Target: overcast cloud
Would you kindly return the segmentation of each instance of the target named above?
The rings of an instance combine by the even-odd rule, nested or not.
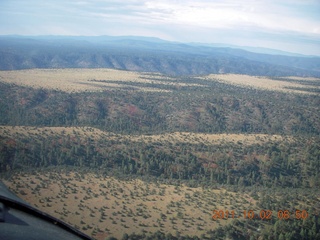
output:
[[[224,43],[248,46],[255,46],[279,49],[294,52],[320,55],[320,0],[314,0],[227,0],[216,0],[212,1],[206,0],[157,0],[153,1],[139,0],[118,1],[114,0],[82,0],[0,0],[0,34],[43,35],[129,35],[152,36],[174,41],[191,42]]]

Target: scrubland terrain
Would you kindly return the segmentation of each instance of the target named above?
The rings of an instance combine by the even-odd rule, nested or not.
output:
[[[290,167],[288,173],[276,168],[268,165],[275,161],[262,152],[252,152],[243,156],[239,155],[239,149],[251,147],[257,151],[257,144],[269,150],[269,146],[289,145],[298,146],[302,142],[294,136],[289,136],[258,134],[223,134],[175,133],[159,135],[142,135],[138,136],[110,133],[91,127],[56,127],[0,126],[0,135],[5,142],[1,141],[1,145],[11,152],[15,149],[16,154],[4,167],[8,170],[16,168],[20,169],[3,178],[5,184],[20,197],[41,210],[67,222],[96,239],[101,240],[112,236],[122,240],[123,234],[147,236],[160,232],[174,236],[196,236],[205,239],[227,234],[219,229],[228,229],[244,237],[275,234],[271,229],[280,221],[276,213],[283,209],[290,209],[291,212],[304,210],[308,212],[308,219],[311,225],[320,210],[320,196],[318,191],[290,188],[286,190],[279,188],[277,183],[270,178],[274,187],[267,187],[269,184],[258,178],[254,180],[261,183],[262,187],[246,187],[246,185],[254,186],[251,170],[245,172],[247,167],[253,169],[257,167],[262,174],[275,174],[279,171],[289,175]],[[166,167],[180,176],[181,166],[184,154],[178,148],[187,145],[202,146],[202,150],[185,148],[185,151],[191,152],[202,165],[201,169],[210,173],[188,181],[176,181],[169,172],[166,177],[148,179],[140,176],[158,175],[152,171],[160,169],[151,166],[149,160],[159,157],[157,146],[162,146],[163,153],[174,150],[179,151],[176,157],[181,159]],[[229,157],[224,160],[229,164],[228,170],[233,168],[243,172],[240,177],[229,175],[226,182],[217,179],[211,173],[218,173],[223,165],[224,151],[228,152]],[[212,219],[214,210],[231,212],[229,216],[219,219]],[[302,220],[291,217],[282,228],[286,232],[294,222],[300,226]],[[104,158],[100,148],[104,148],[108,161],[92,164],[97,157],[96,153],[101,153],[100,157]],[[269,220],[259,219],[260,211],[272,211],[272,216]],[[292,181],[299,185],[299,180],[280,176],[282,186]],[[129,171],[128,164],[134,163],[140,165],[137,170],[141,174],[134,175],[135,168]],[[257,219],[245,218],[243,213],[253,210]],[[308,183],[310,187],[317,189],[317,180],[310,178]],[[67,156],[62,158],[51,158],[52,151]],[[316,138],[308,138],[308,146],[317,144]],[[220,152],[207,150],[204,146],[218,148]],[[156,154],[140,152],[152,148]],[[20,168],[31,164],[42,168]],[[170,161],[171,154],[168,154],[164,161]],[[22,150],[26,163],[20,156]],[[56,167],[46,167],[54,164],[58,162]],[[113,167],[104,164],[113,162]],[[134,149],[138,150],[138,156],[134,154]],[[230,150],[237,153],[232,157]],[[243,226],[251,231],[243,231]],[[67,165],[80,167],[71,168]],[[238,164],[244,165],[239,169]],[[87,155],[87,159],[80,159]],[[28,162],[33,158],[33,163]],[[127,159],[133,158],[133,162]],[[186,162],[186,168],[190,164]],[[231,214],[232,210],[236,217]]]
[[[233,220],[231,216],[228,220],[212,220],[213,210],[233,210],[242,217],[242,212],[247,209],[258,210],[255,201],[248,194],[240,193],[233,193],[223,189],[214,189],[190,188],[186,186],[177,186],[144,182],[136,179],[127,181],[115,179],[111,177],[100,177],[93,174],[52,172],[48,173],[25,174],[13,176],[11,181],[4,182],[24,199],[36,207],[76,226],[82,231],[99,239],[104,239],[109,236],[122,237],[124,233],[153,233],[159,230],[175,235],[178,233],[193,236],[198,236],[216,228],[225,225]]]
[[[202,239],[284,239],[315,239],[320,236],[319,222],[320,152],[319,78],[276,77],[259,77],[229,74],[176,77],[153,73],[143,73],[106,69],[33,69],[0,72],[0,165],[1,179],[19,196],[42,210],[66,221],[96,239],[105,239],[113,236],[126,239],[130,236],[134,239],[177,239],[190,236],[197,236]],[[262,209],[274,212],[270,220],[253,219],[229,219],[212,220],[212,213],[214,209],[238,213],[251,209],[258,214]],[[276,213],[284,208],[289,211],[306,210],[309,217],[303,220],[292,217],[285,221],[278,218]]]
[[[95,238],[101,240],[111,236],[121,239],[126,234],[153,234],[158,231],[175,236],[183,235],[196,236],[203,238],[210,237],[209,232],[228,225],[233,225],[236,221],[245,222],[249,231],[244,234],[249,237],[250,233],[261,231],[267,234],[270,223],[279,220],[277,213],[283,206],[277,205],[278,210],[273,210],[269,219],[261,219],[260,212],[271,209],[262,206],[263,198],[266,197],[280,203],[285,197],[280,193],[267,190],[257,195],[254,190],[233,192],[222,188],[215,189],[198,187],[194,188],[183,185],[170,185],[161,183],[147,182],[138,179],[122,180],[83,171],[79,172],[71,170],[53,170],[49,171],[37,171],[15,174],[3,182],[20,197],[36,207],[48,213],[69,223],[85,233]],[[288,202],[290,209],[308,209],[320,200],[320,195],[302,195],[300,201]],[[213,210],[224,211],[229,211],[229,215],[219,219],[213,219]],[[243,213],[251,210],[255,213],[256,219],[251,219]],[[301,222],[293,213],[290,222]],[[315,215],[309,211],[309,220]]]

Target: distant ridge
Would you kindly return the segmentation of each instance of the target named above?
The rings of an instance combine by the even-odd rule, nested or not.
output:
[[[273,55],[291,56],[294,57],[318,57],[320,56],[307,55],[291,52],[290,52],[274,49],[260,47],[242,46],[228,44],[218,43],[212,43],[214,44],[206,43],[200,43],[194,42],[189,44],[196,46],[205,46],[217,48],[224,48],[239,49],[247,51],[254,53],[266,54]]]
[[[267,49],[253,49],[249,51],[234,47],[218,47],[214,45],[203,44],[170,42],[158,38],[129,36],[120,37],[102,36],[19,36],[11,35],[9,36],[0,36],[0,70],[9,70],[35,68],[111,68],[136,71],[157,72],[173,75],[195,75],[215,73],[229,73],[272,76],[320,76],[320,57],[304,56],[282,52],[277,52]],[[256,53],[251,51],[264,51],[270,53]],[[288,55],[274,55],[278,53]]]

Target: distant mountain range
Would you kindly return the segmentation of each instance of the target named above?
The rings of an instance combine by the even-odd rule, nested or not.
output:
[[[0,70],[10,70],[34,68],[111,68],[136,71],[157,72],[173,75],[197,75],[215,73],[232,73],[254,75],[279,76],[311,76],[320,77],[320,57],[312,56],[307,56],[260,48],[241,47],[215,44],[185,43],[172,42],[150,37],[135,37],[127,36],[121,37],[99,36],[95,37],[67,36],[0,36]]]

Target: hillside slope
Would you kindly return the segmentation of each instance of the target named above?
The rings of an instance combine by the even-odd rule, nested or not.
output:
[[[231,73],[255,75],[278,76],[320,76],[320,58],[316,57],[279,56],[254,53],[239,49],[225,48],[218,48],[170,42],[151,39],[147,38],[143,39],[126,37],[121,38],[103,37],[32,37],[2,36],[0,39],[0,70],[9,70],[33,68],[110,68],[139,71],[152,72],[158,72],[175,75],[192,75],[216,73]]]

